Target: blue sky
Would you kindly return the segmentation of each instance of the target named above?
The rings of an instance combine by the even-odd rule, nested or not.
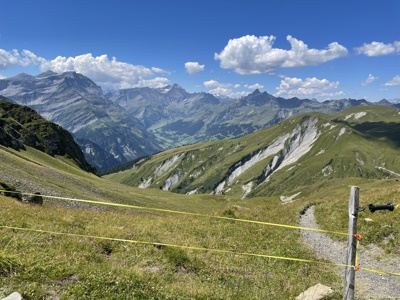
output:
[[[49,69],[58,72],[74,70],[91,78],[105,89],[113,89],[145,86],[156,87],[177,83],[190,92],[204,91],[223,96],[238,97],[250,93],[256,88],[277,96],[324,99],[364,98],[370,101],[400,98],[400,1],[309,1],[291,0],[269,1],[195,1],[81,1],[35,1],[1,0],[2,14],[0,26],[0,77],[10,77],[22,72],[35,75]]]

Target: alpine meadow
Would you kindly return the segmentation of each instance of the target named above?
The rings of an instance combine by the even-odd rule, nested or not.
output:
[[[339,1],[324,3],[314,0],[303,2],[291,0],[280,2],[254,0],[228,3],[217,1],[101,1],[94,3],[78,1],[21,0],[2,2],[3,15],[0,30],[0,300],[139,299],[314,299],[400,299],[400,85],[399,64],[400,42],[395,30],[400,24],[400,4],[396,1]]]

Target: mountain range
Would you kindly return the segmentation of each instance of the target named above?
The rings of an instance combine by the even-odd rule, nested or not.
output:
[[[72,134],[81,148],[87,160],[99,170],[103,170],[121,163],[177,146],[207,141],[240,137],[276,123],[289,117],[308,112],[335,113],[356,106],[382,105],[393,106],[397,105],[384,100],[378,103],[371,103],[365,100],[346,99],[317,102],[313,100],[296,98],[286,99],[257,90],[245,97],[229,101],[219,99],[208,93],[189,93],[176,84],[160,88],[136,88],[124,89],[103,93],[102,89],[86,76],[73,72],[59,74],[49,71],[35,76],[24,74],[0,80],[0,94],[17,103],[29,106],[45,118],[62,126]]]

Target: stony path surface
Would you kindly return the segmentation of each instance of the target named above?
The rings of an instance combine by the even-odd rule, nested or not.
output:
[[[383,275],[369,272],[364,270],[356,271],[355,293],[356,299],[400,299],[400,277],[395,276]],[[346,255],[346,243],[334,240],[324,233],[309,231],[300,231],[306,242],[319,257],[328,259],[335,263],[345,263]],[[389,272],[400,273],[400,258],[382,259],[378,260],[377,257],[385,251],[373,245],[364,246],[360,244],[358,256],[358,264],[362,267],[372,269],[388,271]],[[300,226],[307,227],[318,228],[313,213],[314,209],[310,206],[300,218]],[[338,272],[344,277],[344,268],[338,268]]]

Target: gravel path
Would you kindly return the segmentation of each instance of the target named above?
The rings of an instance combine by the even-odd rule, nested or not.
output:
[[[358,299],[400,299],[400,277],[395,276],[383,275],[362,270],[356,272],[356,278],[355,297]],[[335,263],[345,263],[346,257],[346,243],[334,240],[324,233],[309,231],[300,231],[306,242],[319,257],[328,259]],[[400,258],[383,259],[377,260],[376,257],[385,252],[374,245],[370,245],[364,246],[360,243],[358,255],[358,263],[361,267],[397,273],[400,273]],[[318,228],[314,216],[314,209],[310,206],[300,218],[300,226],[307,227]],[[344,267],[338,267],[338,271],[344,278]]]

